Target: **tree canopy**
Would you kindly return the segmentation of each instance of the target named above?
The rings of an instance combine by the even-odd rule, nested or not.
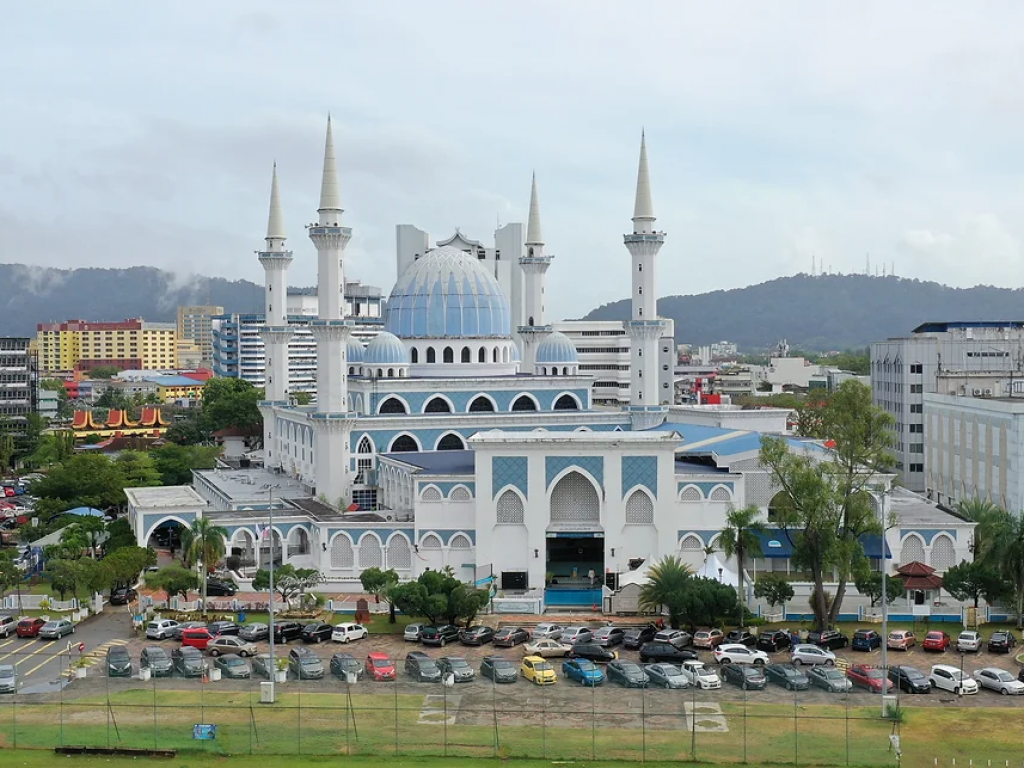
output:
[[[424,571],[417,580],[399,584],[390,590],[391,601],[405,614],[425,617],[432,623],[442,622],[456,624],[463,620],[468,626],[489,600],[489,591],[480,590],[459,581],[446,569],[446,571]]]
[[[258,402],[264,398],[263,390],[255,387],[250,383],[240,378],[214,378],[207,381],[203,389],[202,418],[206,428],[211,432],[232,427],[239,428],[258,427],[262,425],[262,417],[258,408]]]
[[[171,565],[147,574],[145,580],[148,587],[165,591],[169,596],[178,595],[187,599],[188,592],[197,590],[199,586],[199,575],[193,570],[177,565]]]
[[[290,564],[284,564],[274,568],[274,591],[281,596],[284,602],[289,604],[298,596],[300,606],[306,604],[306,593],[314,587],[325,582],[325,578],[319,570],[311,568],[296,568]],[[259,569],[255,575],[252,583],[253,589],[264,591],[269,589],[270,579],[269,570]]]
[[[36,510],[41,517],[49,517],[79,506],[107,509],[120,506],[124,501],[125,477],[120,467],[101,453],[80,453],[72,456],[53,468],[41,479],[33,483],[31,491],[38,499]]]

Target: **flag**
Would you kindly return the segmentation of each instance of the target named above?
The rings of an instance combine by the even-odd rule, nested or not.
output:
[[[258,540],[265,539],[267,531],[267,527],[261,525],[257,523],[254,527],[255,528],[256,536]]]
[[[347,512],[354,512],[359,510],[360,506],[356,503],[351,503],[346,509]]]

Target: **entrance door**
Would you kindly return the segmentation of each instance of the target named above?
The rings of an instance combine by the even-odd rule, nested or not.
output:
[[[602,586],[604,577],[604,538],[586,534],[569,536],[555,534],[554,538],[547,538],[547,554],[546,571],[550,576],[550,586],[555,587],[578,589],[588,589]]]

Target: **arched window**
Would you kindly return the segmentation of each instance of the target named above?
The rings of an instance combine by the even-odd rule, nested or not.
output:
[[[498,361],[498,349],[499,348],[495,347],[492,352],[492,362],[497,363]]]
[[[472,545],[468,537],[463,534],[458,534],[452,538],[449,544],[449,550],[471,550]]]
[[[698,487],[691,485],[683,489],[680,495],[680,500],[684,502],[699,502],[703,500],[703,495]]]
[[[597,524],[600,520],[600,500],[592,483],[582,473],[571,471],[559,480],[551,494],[550,511],[550,522],[559,522],[580,523],[585,522]]]
[[[379,541],[375,536],[367,534],[362,537],[359,542],[359,565],[361,569],[365,569],[373,567],[380,568],[383,564],[383,552]]]
[[[469,490],[463,486],[458,486],[451,491],[448,498],[452,501],[468,501],[472,500],[472,496]]]
[[[487,363],[486,354],[486,349],[482,346],[478,351],[478,363]]]
[[[703,542],[698,536],[691,534],[683,538],[679,548],[682,551],[690,551],[703,550]]]
[[[925,554],[923,545],[921,539],[915,535],[909,535],[904,541],[901,547],[899,565],[905,565],[912,562],[925,562]]]
[[[465,445],[461,437],[456,434],[448,434],[441,438],[437,445],[437,450],[443,451],[448,450],[465,450]]]
[[[369,454],[373,453],[373,447],[369,437],[364,435],[360,440],[357,449],[357,453],[362,454]]]
[[[521,497],[512,490],[506,490],[498,499],[496,507],[496,522],[499,524],[524,524],[524,506]]]
[[[419,548],[427,550],[440,550],[442,546],[442,543],[439,537],[435,534],[429,534],[420,541]]]
[[[348,536],[344,534],[338,534],[332,542],[330,553],[330,563],[332,568],[352,568],[354,565],[354,551],[350,540]]]
[[[349,366],[349,375],[351,376],[355,375],[355,367],[353,366]]]
[[[521,395],[513,402],[511,410],[514,411],[537,411],[537,406],[533,399],[526,395]]]
[[[768,521],[773,522],[779,519],[780,513],[786,512],[791,506],[791,501],[786,493],[779,491],[770,501],[768,507]]]
[[[555,401],[554,410],[578,410],[579,408],[577,401],[570,394],[564,394]]]
[[[387,368],[387,376],[390,377],[394,377],[394,370],[393,368],[389,368],[388,370]]]
[[[532,316],[530,316],[528,320],[528,324],[529,326],[533,326],[535,324],[534,321],[534,317]]]
[[[452,411],[451,407],[448,401],[441,397],[434,397],[428,401],[424,409],[424,413],[451,413]]]
[[[428,347],[426,351],[426,361],[428,364],[432,364],[436,362],[436,356],[435,351],[433,347]]]
[[[471,363],[471,352],[469,347],[463,347],[461,354],[461,363]]]
[[[379,414],[406,414],[407,410],[404,403],[396,397],[389,397],[381,403],[379,410]]]
[[[470,403],[469,412],[494,412],[495,410],[493,403],[487,398],[483,396],[478,396]]]
[[[712,501],[728,501],[731,499],[731,495],[728,490],[728,489],[723,486],[719,486],[714,488],[708,499]]]
[[[650,497],[641,490],[637,490],[632,493],[627,501],[625,508],[625,522],[628,524],[639,524],[648,525],[653,524],[653,504]]]
[[[411,364],[418,364],[419,360],[419,353],[418,349],[414,347],[411,351],[410,356],[411,354]]]
[[[949,536],[943,534],[938,536],[933,540],[930,561],[930,565],[938,571],[944,571],[956,564],[956,557],[955,548],[953,542]]]
[[[407,434],[402,434],[395,438],[391,445],[390,452],[412,452],[419,451],[419,447],[414,438]]]
[[[446,347],[443,351],[443,363],[454,363],[454,352],[452,347]]]
[[[439,489],[435,486],[429,486],[422,492],[421,497],[422,501],[437,502],[442,500],[442,495]]]
[[[412,566],[412,551],[408,539],[402,535],[397,535],[392,537],[387,546],[387,567],[399,570],[409,570]]]

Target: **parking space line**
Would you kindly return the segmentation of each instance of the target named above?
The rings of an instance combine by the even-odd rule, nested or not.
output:
[[[23,677],[28,677],[45,665],[49,663],[54,659],[59,659],[64,655],[61,653],[47,656],[44,660],[34,667],[26,672],[21,673]],[[63,664],[58,665],[63,668]]]
[[[25,655],[24,657],[19,660],[14,662],[14,666],[17,666],[23,663],[30,658],[42,652],[51,648],[50,643],[44,643],[41,647],[34,651]],[[51,654],[51,656],[59,655],[59,651],[58,654]]]
[[[17,644],[16,648],[12,651],[2,655],[0,655],[0,661],[14,655],[18,654],[20,649],[23,647],[30,645],[30,643],[26,642],[22,642]]]
[[[15,643],[21,639],[16,637],[7,639],[2,643],[0,643],[0,649],[4,648]]]

